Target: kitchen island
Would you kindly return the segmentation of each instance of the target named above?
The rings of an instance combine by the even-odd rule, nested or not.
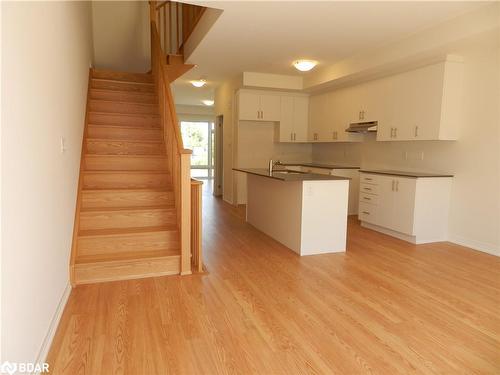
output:
[[[247,203],[246,218],[247,222],[297,253],[301,255],[308,255],[339,252],[344,252],[346,248],[347,214],[348,202],[349,179],[344,177],[297,172],[283,170],[270,172],[265,169],[256,169],[234,168],[235,171],[247,173]]]

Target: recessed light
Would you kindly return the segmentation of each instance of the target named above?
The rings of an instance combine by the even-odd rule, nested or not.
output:
[[[214,105],[214,100],[202,100],[202,103],[207,106],[211,106]]]
[[[305,71],[303,72],[309,71],[314,68],[317,64],[317,61],[311,60],[298,60],[293,63],[293,64],[296,69],[300,71]]]
[[[192,80],[191,83],[193,86],[198,88],[202,87],[206,84],[206,80],[204,79],[200,79],[198,80]]]

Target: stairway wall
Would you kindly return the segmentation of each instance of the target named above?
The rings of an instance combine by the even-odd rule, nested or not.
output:
[[[88,71],[92,58],[91,6],[89,2],[3,2],[2,7],[2,136],[1,144],[2,192],[2,314],[1,318],[2,332],[1,360],[29,362],[44,360],[57,320],[57,314],[64,305],[69,290],[69,275],[68,268],[72,236],[87,91]],[[61,153],[60,136],[65,137],[66,151]]]
[[[144,73],[150,70],[150,36],[149,13],[149,5],[147,1],[92,1],[92,8],[94,49],[95,68],[103,69]]]

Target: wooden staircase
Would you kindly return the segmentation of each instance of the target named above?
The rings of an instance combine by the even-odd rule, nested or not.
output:
[[[72,282],[76,284],[174,274],[180,274],[180,245],[174,197],[159,113],[158,101],[152,75],[111,72],[92,70],[90,79],[86,126],[82,154],[81,177],[75,233],[72,269]]]
[[[194,66],[184,63],[182,52],[183,46],[206,8],[193,5],[167,1],[160,3],[150,1],[151,40],[151,74],[116,72],[90,69],[86,118],[83,139],[79,181],[70,265],[71,285],[175,274],[185,275],[203,271],[201,240],[201,182],[190,179],[190,164],[191,150],[184,149],[170,84]],[[164,22],[167,8],[177,11],[176,23]],[[174,34],[178,42],[166,47]],[[163,13],[163,27],[158,26]]]

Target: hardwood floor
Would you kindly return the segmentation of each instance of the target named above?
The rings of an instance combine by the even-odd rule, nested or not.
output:
[[[443,243],[416,246],[360,227],[355,219],[349,220],[348,253],[300,257],[244,222],[244,212],[206,194],[204,200],[204,255],[208,275],[172,276],[79,286],[73,290],[49,355],[51,374],[146,374],[383,374],[500,374],[500,259],[453,244]]]

